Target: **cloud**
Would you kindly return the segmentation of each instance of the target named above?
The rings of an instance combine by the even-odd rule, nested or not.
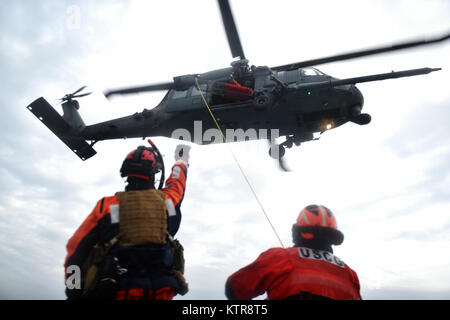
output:
[[[405,125],[401,128],[397,128],[396,132],[386,141],[386,145],[400,157],[408,157],[438,149],[447,148],[449,140],[448,131],[448,123],[450,120],[450,116],[448,112],[448,105],[443,101],[439,103],[432,103],[426,106],[421,106],[416,109],[414,113],[408,113],[404,121]],[[442,94],[448,97],[448,94],[444,93]]]
[[[450,229],[450,224],[445,225],[437,225],[433,228],[434,227],[429,227],[428,229],[416,231],[405,231],[398,234],[395,236],[399,239],[410,239],[416,241],[422,241],[426,242],[438,240],[437,241],[447,240]]]

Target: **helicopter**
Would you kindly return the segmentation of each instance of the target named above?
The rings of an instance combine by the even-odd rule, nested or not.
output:
[[[362,112],[364,97],[355,84],[428,74],[442,69],[438,68],[421,68],[341,79],[323,73],[315,66],[323,64],[438,43],[450,39],[450,33],[427,39],[423,39],[330,56],[272,67],[250,65],[242,46],[230,5],[228,0],[218,0],[218,5],[233,60],[229,67],[196,74],[189,74],[173,77],[173,81],[108,90],[103,93],[108,100],[113,96],[155,91],[168,91],[160,103],[154,108],[123,117],[86,126],[78,112],[80,105],[76,99],[91,93],[82,93],[83,87],[61,98],[63,113],[62,117],[42,96],[26,107],[40,120],[83,161],[97,154],[92,146],[99,141],[111,139],[157,137],[161,136],[183,140],[193,139],[193,143],[203,144],[265,139],[269,142],[269,155],[278,160],[281,168],[286,170],[282,159],[286,150],[307,141],[316,140],[315,135],[351,122],[361,125],[369,124],[372,116]],[[274,142],[279,136],[286,140],[281,143]]]

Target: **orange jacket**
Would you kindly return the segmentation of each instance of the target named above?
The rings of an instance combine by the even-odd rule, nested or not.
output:
[[[105,197],[98,201],[94,209],[84,221],[69,240],[66,247],[67,253],[64,265],[66,271],[68,266],[73,265],[77,265],[81,267],[86,259],[91,249],[95,244],[109,241],[119,233],[119,223],[114,223],[114,217],[111,217],[111,213],[110,206],[119,204],[118,197],[114,196]],[[180,206],[183,199],[185,190],[187,173],[187,167],[183,160],[178,160],[172,168],[171,174],[166,181],[165,186],[162,190],[165,195],[165,201],[166,207],[168,231],[173,237],[178,230],[181,219],[181,215]],[[67,278],[67,272],[65,273]]]
[[[226,294],[229,299],[243,299],[247,300],[267,292],[267,298],[271,300],[283,299],[298,295],[303,292],[318,296],[341,300],[361,300],[359,281],[356,273],[338,258],[330,252],[301,247],[293,247],[288,249],[276,248],[270,249],[260,255],[254,262],[231,275],[227,280],[226,287]]]
[[[239,101],[246,100],[250,99],[253,94],[253,90],[250,88],[241,85],[235,80],[233,80],[233,84],[227,83],[225,83],[224,98],[230,100],[235,101]]]

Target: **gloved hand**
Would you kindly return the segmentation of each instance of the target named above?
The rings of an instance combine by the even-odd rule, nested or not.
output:
[[[189,161],[189,154],[191,147],[187,145],[182,144],[178,144],[175,151],[175,161],[182,160],[186,162],[186,165]]]

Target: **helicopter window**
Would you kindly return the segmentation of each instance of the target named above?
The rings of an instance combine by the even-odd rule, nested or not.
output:
[[[200,90],[199,92],[196,86],[194,86],[193,88],[192,86],[191,96],[196,96],[200,95]],[[207,85],[206,84],[202,84],[201,83],[200,88],[203,94],[204,93],[206,92]]]
[[[185,98],[187,95],[188,90],[180,91],[178,91],[174,90],[172,95],[172,99],[174,99]]]
[[[314,68],[305,68],[301,70],[303,71],[302,72],[304,76],[311,76],[324,75],[323,73],[318,70]]]
[[[277,73],[277,77],[280,81],[285,82],[285,79],[286,71],[282,71]]]
[[[298,78],[298,70],[290,70],[292,71],[287,71],[286,74],[285,81],[286,83],[290,83],[297,82]]]

